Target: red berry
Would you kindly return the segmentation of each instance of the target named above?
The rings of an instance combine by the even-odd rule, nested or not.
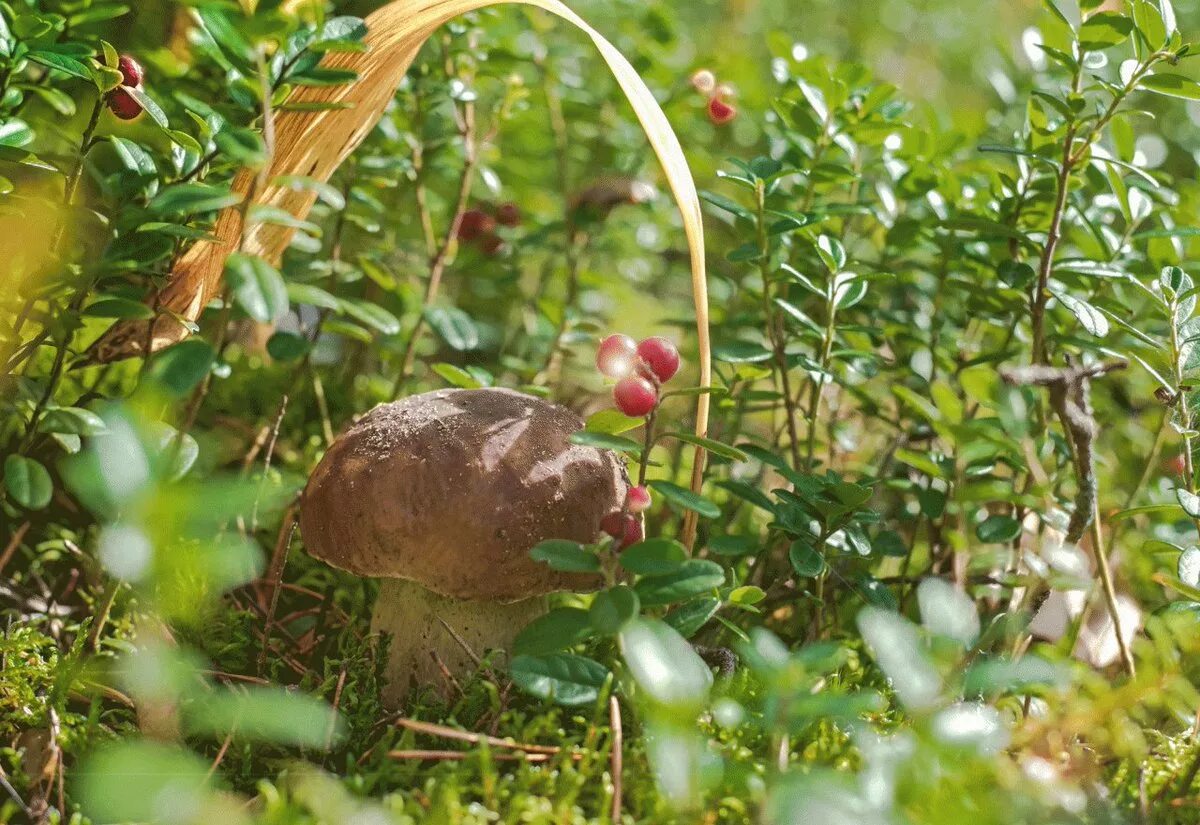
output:
[[[123,79],[122,84],[126,86],[137,87],[141,87],[144,76],[144,71],[141,65],[132,57],[128,55],[123,55],[119,58],[118,69],[122,75]]]
[[[677,348],[671,341],[662,337],[656,336],[645,339],[637,345],[637,353],[645,364],[661,383],[669,380],[677,373],[680,366],[680,356]]]
[[[140,103],[127,91],[123,88],[118,87],[108,93],[106,100],[107,106],[116,117],[123,120],[132,120],[136,118],[142,113],[143,109]]]
[[[497,235],[493,233],[485,234],[480,243],[481,249],[484,254],[490,257],[498,254],[504,249],[504,241]]]
[[[613,396],[617,407],[627,416],[638,418],[649,415],[654,409],[658,400],[656,388],[651,382],[642,377],[630,375],[623,378],[614,386]]]
[[[463,213],[458,229],[457,236],[460,241],[470,242],[493,232],[495,228],[495,220],[489,215],[478,209],[470,209]]]
[[[1166,470],[1169,475],[1182,476],[1186,473],[1186,463],[1184,455],[1181,453],[1169,459],[1165,462]]]
[[[652,502],[650,493],[644,486],[636,486],[629,489],[626,497],[625,506],[628,511],[635,514],[639,514],[648,510]]]
[[[718,97],[714,97],[710,99],[708,107],[708,113],[710,121],[716,125],[725,125],[732,121],[737,115],[737,109],[732,105],[727,103]]]
[[[631,337],[623,334],[614,334],[605,338],[600,344],[597,352],[596,363],[598,370],[603,374],[612,378],[621,378],[631,373],[636,363],[637,357],[637,345]]]
[[[495,219],[500,225],[508,227],[514,227],[520,224],[522,219],[522,215],[519,205],[509,202],[498,206],[495,213]]]
[[[629,513],[613,512],[604,517],[601,522],[601,530],[611,537],[619,540],[618,549],[624,549],[643,540],[644,532],[641,519]]]
[[[729,104],[717,97],[713,97],[710,101],[708,107],[708,113],[710,121],[716,125],[725,125],[732,121],[737,115],[737,110],[733,105]]]
[[[693,74],[690,81],[693,87],[702,94],[707,95],[711,94],[716,88],[716,78],[712,71],[707,69],[700,69]]]

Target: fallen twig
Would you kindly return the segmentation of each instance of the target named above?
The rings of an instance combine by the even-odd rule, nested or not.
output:
[[[622,784],[623,764],[623,732],[621,712],[618,700],[615,695],[609,695],[610,725],[612,740],[610,760],[610,772],[612,776],[613,788],[613,794],[611,812],[611,819],[614,824],[620,822],[621,816],[623,792]]]
[[[30,526],[30,522],[25,520],[12,535],[5,547],[3,554],[0,554],[0,573],[5,567],[15,553],[24,537]]]
[[[1131,677],[1135,675],[1135,665],[1123,635],[1113,579],[1105,551],[1099,516],[1098,489],[1095,472],[1094,443],[1098,429],[1090,404],[1089,383],[1091,379],[1128,366],[1122,359],[1090,365],[1070,364],[1062,368],[1039,364],[1016,368],[1005,368],[1000,371],[1002,379],[1011,386],[1036,386],[1048,388],[1051,404],[1070,440],[1076,472],[1078,490],[1066,537],[1068,543],[1077,544],[1090,524],[1093,553],[1100,578],[1106,605],[1113,628],[1124,668]]]

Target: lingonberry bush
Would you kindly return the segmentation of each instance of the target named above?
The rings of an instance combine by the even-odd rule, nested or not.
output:
[[[1196,471],[1200,199],[1195,136],[1200,90],[1188,36],[1200,29],[1200,5],[1182,0],[1060,0],[1026,4],[580,2],[578,10],[631,61],[675,127],[703,201],[714,375],[703,384],[685,229],[638,119],[587,42],[536,8],[474,10],[433,31],[365,137],[312,130],[303,141],[352,150],[335,171],[272,175],[282,132],[348,107],[339,95],[366,82],[344,59],[371,53],[370,2],[6,0],[0,1],[0,450],[3,454],[0,551],[0,822],[344,822],[1183,823],[1199,821],[1200,493]],[[303,483],[342,429],[378,403],[445,388],[505,387],[558,402],[584,421],[570,441],[619,456],[626,482],[588,544],[551,536],[528,551],[556,574],[592,575],[594,594],[557,593],[507,651],[469,650],[479,672],[414,694],[398,712],[380,699],[387,647],[369,628],[376,584],[310,559],[297,528]],[[180,275],[207,266],[193,251],[213,237],[232,238],[214,287],[179,305]],[[261,254],[275,233],[291,233],[283,256]],[[281,192],[312,209],[265,204],[264,193]],[[707,431],[695,434],[697,400],[712,406]]]

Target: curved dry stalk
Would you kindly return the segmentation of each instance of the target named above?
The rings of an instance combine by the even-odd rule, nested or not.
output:
[[[538,7],[574,24],[592,40],[630,102],[664,170],[666,179],[680,210],[689,249],[700,358],[699,381],[703,387],[711,385],[711,353],[701,208],[693,179],[679,141],[653,94],[620,51],[559,0],[394,0],[367,17],[366,51],[329,54],[326,66],[357,71],[359,81],[340,87],[299,87],[289,102],[334,103],[337,109],[280,112],[275,122],[274,151],[254,201],[278,207],[303,220],[315,202],[315,192],[279,183],[284,176],[299,175],[325,182],[376,125],[425,41],[444,23],[465,13],[500,3],[518,3]],[[198,242],[180,259],[163,289],[150,300],[163,311],[149,321],[119,321],[92,346],[88,354],[93,362],[106,362],[162,349],[188,336],[187,322],[194,322],[220,290],[226,256],[244,239],[242,251],[275,262],[281,257],[295,230],[281,225],[257,223],[243,228],[244,210],[230,207],[219,214],[211,242]],[[709,410],[708,394],[697,397],[695,432],[706,435]],[[243,170],[233,182],[236,193],[250,193],[256,173]],[[691,486],[698,491],[703,476],[704,450],[696,448]],[[690,510],[684,524],[683,538],[690,546],[695,536],[696,517]]]

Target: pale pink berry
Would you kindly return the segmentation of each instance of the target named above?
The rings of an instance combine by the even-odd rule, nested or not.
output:
[[[637,345],[631,337],[623,334],[614,334],[605,338],[600,344],[597,352],[596,363],[598,370],[603,374],[612,378],[619,378],[629,375],[633,370],[637,361]]]
[[[658,400],[656,388],[652,383],[643,377],[631,375],[623,378],[615,385],[613,392],[614,401],[621,412],[630,417],[639,418],[647,416],[654,410]]]
[[[711,94],[716,87],[716,78],[712,71],[707,69],[699,69],[691,76],[691,83],[694,89],[702,94],[707,95]]]
[[[634,486],[628,490],[625,503],[627,511],[635,514],[639,514],[644,512],[650,508],[652,502],[650,493],[644,486]]]
[[[670,380],[678,372],[680,365],[680,357],[677,347],[669,340],[659,336],[643,339],[637,346],[638,355],[660,383]]]

